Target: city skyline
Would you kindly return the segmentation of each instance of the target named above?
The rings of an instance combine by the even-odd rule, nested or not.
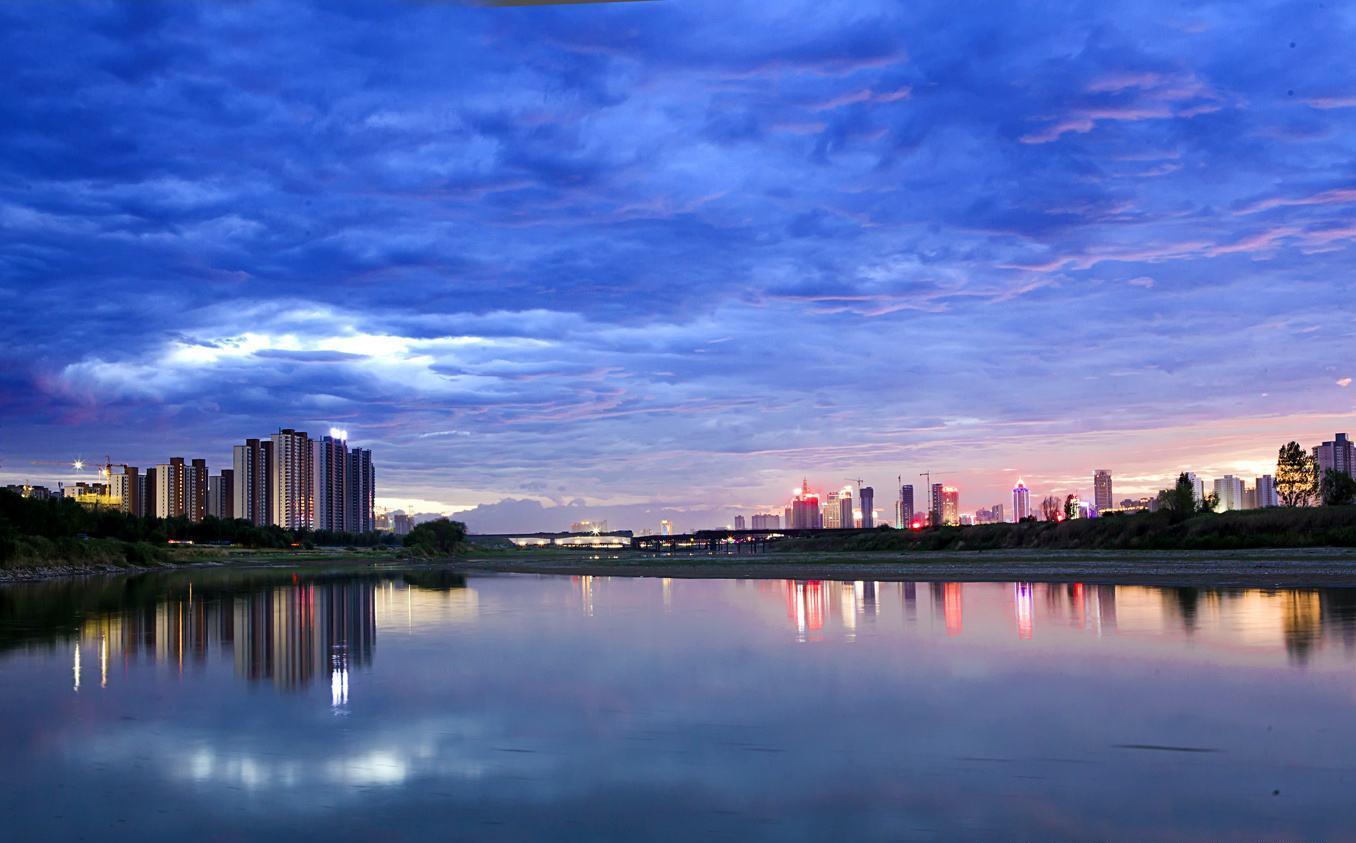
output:
[[[1092,500],[1091,469],[1111,465],[1120,495],[1150,495],[1187,469],[1209,479],[1270,474],[1280,442],[1322,443],[1356,421],[1351,280],[1356,71],[1345,59],[1356,23],[1343,9],[1260,2],[1242,16],[1217,7],[1073,5],[1054,23],[1022,3],[974,19],[942,4],[689,3],[509,9],[401,3],[359,16],[323,5],[287,4],[254,16],[207,4],[75,6],[55,17],[38,5],[6,5],[9,132],[0,140],[1,303],[12,316],[0,326],[0,484],[75,482],[74,457],[153,467],[170,455],[215,454],[284,415],[300,430],[346,429],[382,454],[378,507],[506,520],[717,523],[779,503],[807,470],[826,490],[863,477],[888,522],[899,476],[930,471],[977,507],[1009,502],[1012,483]]]

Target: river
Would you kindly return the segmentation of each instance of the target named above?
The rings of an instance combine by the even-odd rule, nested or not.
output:
[[[490,575],[461,577],[429,571],[352,573],[199,570],[0,587],[0,815],[4,840],[692,840],[1356,840],[1356,590],[1209,590],[1078,584],[865,582]]]

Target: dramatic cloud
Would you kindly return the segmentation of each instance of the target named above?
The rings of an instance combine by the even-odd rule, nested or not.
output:
[[[0,122],[0,479],[54,482],[74,455],[148,464],[178,453],[222,465],[232,442],[284,426],[345,428],[377,454],[381,499],[393,505],[471,509],[485,525],[561,527],[594,511],[641,529],[665,512],[687,527],[779,505],[804,473],[819,487],[866,477],[887,509],[896,480],[930,469],[963,487],[965,509],[1002,500],[1013,466],[1032,484],[1076,490],[1097,466],[1117,470],[1123,490],[1148,489],[1179,469],[1250,471],[1272,459],[1279,441],[1327,436],[1353,418],[1344,364],[1354,340],[1352,260],[1356,245],[1356,69],[1346,60],[1356,21],[1342,4],[1134,5],[1008,6],[970,15],[947,3],[722,2],[486,5],[454,3],[6,4],[0,8]]]

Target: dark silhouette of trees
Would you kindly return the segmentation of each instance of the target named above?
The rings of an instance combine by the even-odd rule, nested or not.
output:
[[[1334,469],[1326,469],[1320,483],[1322,503],[1326,506],[1333,506],[1344,505],[1356,502],[1356,479],[1345,472]]]
[[[463,523],[445,518],[440,518],[416,525],[404,539],[405,546],[414,549],[422,550],[432,555],[453,555],[466,537],[466,527]]]

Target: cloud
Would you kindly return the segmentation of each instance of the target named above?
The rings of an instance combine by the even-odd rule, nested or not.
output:
[[[1002,494],[1001,467],[1049,477],[1077,477],[1111,445],[1068,454],[1043,444],[1207,419],[1296,417],[1294,439],[1350,408],[1309,376],[1350,318],[1352,108],[1335,107],[1356,83],[1345,70],[1352,24],[1313,9],[1260,7],[1198,28],[1158,1],[1115,14],[1096,4],[1073,4],[1055,17],[1026,2],[973,17],[943,3],[693,2],[502,10],[443,2],[359,7],[263,2],[246,14],[222,5],[49,6],[19,3],[0,8],[0,64],[15,95],[0,100],[0,321],[0,457],[8,467],[96,452],[143,465],[180,452],[221,464],[232,442],[286,425],[345,428],[378,451],[382,496],[453,507],[520,499],[558,507],[679,507],[715,520],[777,503],[802,473],[821,483],[868,475],[880,490],[924,464],[956,470],[970,500]],[[1142,476],[1171,473],[1169,432],[1117,453]],[[1305,62],[1269,47],[1277,30],[1307,29]]]

